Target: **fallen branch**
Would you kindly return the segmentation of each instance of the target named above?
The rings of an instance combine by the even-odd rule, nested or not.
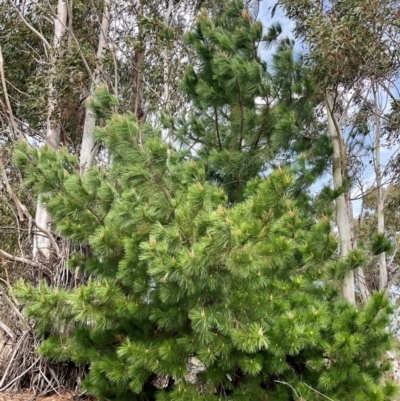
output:
[[[2,387],[7,377],[9,371],[12,365],[14,359],[17,354],[18,351],[20,346],[24,340],[28,332],[24,332],[24,333],[16,345],[3,376],[3,377],[0,382],[0,392],[3,391],[11,385],[14,381],[18,379],[19,378],[14,379],[11,383],[8,383],[3,389]],[[23,372],[24,375],[27,372]],[[40,359],[39,357],[36,362]]]
[[[2,388],[0,388],[0,392],[2,392],[6,390],[8,388],[15,382],[19,379],[35,366],[38,361],[39,361],[41,357],[38,357],[29,367],[18,376],[11,381],[5,386]],[[4,379],[5,375],[3,378]]]
[[[3,322],[0,319],[0,329],[1,329],[13,340],[15,336],[11,329]]]
[[[23,328],[25,332],[29,332],[31,329],[31,328],[27,321],[20,311],[18,309],[7,295],[4,290],[2,286],[0,286],[0,294],[1,292],[3,298],[17,316],[20,320],[23,326]]]
[[[56,394],[60,396],[61,395],[57,390],[46,376],[42,371],[39,365],[39,371],[42,376],[44,379],[53,390]]]

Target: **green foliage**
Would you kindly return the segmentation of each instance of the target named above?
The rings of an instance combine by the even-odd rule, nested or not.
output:
[[[15,9],[8,3],[1,2],[0,7],[0,36],[2,40],[2,51],[4,59],[5,76],[8,82],[7,87],[12,108],[16,117],[29,127],[29,135],[35,136],[45,128],[47,116],[49,85],[51,81],[57,98],[56,119],[74,146],[79,145],[81,125],[84,114],[84,109],[80,104],[80,98],[84,92],[83,88],[88,88],[90,84],[90,78],[82,58],[93,72],[95,67],[98,36],[98,15],[103,8],[102,1],[96,0],[92,2],[77,0],[71,4],[73,15],[74,36],[77,42],[66,35],[61,40],[59,49],[47,49],[39,37],[29,29]],[[33,1],[28,5],[16,2],[16,7],[32,27],[40,32],[48,43],[53,43],[54,31],[52,20],[56,4],[48,2]]]
[[[278,0],[279,5],[285,9],[287,16],[295,22],[297,35],[304,38],[308,43],[309,52],[307,57],[309,64],[315,67],[315,77],[322,88],[332,87],[341,83],[349,87],[360,79],[386,77],[398,69],[399,61],[397,47],[396,37],[398,33],[397,8],[391,0],[381,0],[378,5],[365,0],[329,0],[321,7],[311,0],[298,1],[294,0]],[[386,38],[388,34],[393,35],[390,39]]]
[[[194,159],[168,146],[162,139],[161,133],[149,126],[140,124],[132,114],[112,116],[96,134],[108,150],[112,165],[107,171],[93,166],[83,178],[79,175],[76,158],[63,150],[56,152],[46,147],[39,151],[21,144],[14,161],[23,169],[27,185],[41,195],[41,200],[51,213],[60,233],[74,242],[89,245],[90,251],[74,259],[71,264],[91,273],[89,282],[71,290],[53,289],[44,284],[36,288],[21,281],[13,291],[26,306],[26,312],[37,321],[39,330],[47,337],[40,350],[54,360],[70,360],[80,363],[90,363],[90,372],[83,384],[99,400],[149,400],[175,401],[211,399],[288,401],[294,399],[321,400],[320,394],[335,400],[390,400],[396,392],[391,382],[380,384],[388,365],[377,363],[391,346],[391,339],[387,329],[391,307],[384,293],[375,293],[363,309],[342,301],[328,275],[332,254],[336,248],[328,217],[316,222],[308,216],[293,196],[294,176],[286,169],[278,168],[265,179],[255,178],[246,184],[242,201],[231,203],[224,189],[207,178],[207,161]],[[203,366],[195,384],[188,376],[188,363],[195,356]],[[346,269],[355,268],[362,262],[359,254],[351,254],[348,260],[340,261]],[[164,389],[155,386],[155,379],[166,376],[170,384]],[[103,91],[97,104],[109,104],[114,100]],[[73,327],[66,334],[62,327]]]
[[[23,171],[26,183],[49,211],[59,234],[82,246],[83,252],[72,257],[69,265],[87,273],[88,281],[73,289],[54,289],[43,283],[37,288],[21,281],[14,290],[46,340],[41,344],[41,352],[54,360],[91,364],[83,386],[99,400],[191,401],[209,399],[289,401],[296,400],[391,400],[396,393],[394,385],[381,379],[390,366],[380,363],[385,351],[391,349],[391,337],[387,330],[391,306],[384,293],[374,293],[366,307],[358,308],[341,300],[336,278],[364,263],[362,252],[352,252],[347,259],[333,260],[336,244],[328,217],[317,218],[308,211],[308,197],[305,191],[323,169],[330,149],[312,114],[314,89],[300,61],[293,57],[293,41],[282,40],[270,70],[257,56],[257,46],[264,40],[271,44],[279,34],[278,26],[263,39],[262,29],[239,0],[224,6],[224,13],[212,20],[203,8],[195,30],[187,39],[199,58],[187,71],[183,86],[194,109],[177,123],[166,111],[163,119],[184,149],[179,151],[165,141],[160,131],[141,122],[132,114],[111,114],[118,101],[102,87],[89,107],[104,120],[104,127],[96,129],[96,139],[102,142],[110,162],[110,168],[92,167],[81,177],[77,158],[64,149],[57,152],[44,146],[40,151],[22,143],[14,159]],[[169,30],[155,28],[167,43],[171,39]],[[194,377],[189,364],[196,358],[200,367]],[[164,377],[165,387],[155,384]],[[331,200],[338,194],[326,193]],[[139,23],[150,28],[145,19]]]
[[[330,147],[326,147],[323,156],[319,154],[320,130],[314,118],[313,109],[314,88],[303,66],[303,60],[294,56],[294,41],[281,40],[270,66],[258,57],[259,47],[264,43],[270,43],[280,32],[277,25],[269,35],[264,36],[261,23],[253,19],[241,0],[236,0],[226,5],[224,13],[212,19],[204,8],[201,12],[194,31],[188,36],[188,42],[196,57],[184,76],[183,89],[194,105],[193,110],[176,123],[169,123],[179,141],[200,158],[207,161],[207,175],[210,181],[223,185],[231,202],[242,201],[246,183],[260,174],[279,165],[293,163],[295,157],[302,153],[308,170],[315,169],[307,176],[302,170],[297,171],[305,186],[314,181],[325,165]]]
[[[377,255],[386,252],[390,252],[393,250],[393,246],[389,239],[383,234],[374,234],[374,235],[371,242],[371,249],[374,255]]]

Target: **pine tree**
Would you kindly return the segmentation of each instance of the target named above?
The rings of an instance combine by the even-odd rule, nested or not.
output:
[[[224,186],[231,202],[240,201],[247,181],[279,165],[294,163],[297,156],[303,153],[299,171],[299,184],[310,185],[321,172],[321,160],[325,167],[326,153],[321,159],[321,142],[327,142],[321,133],[313,112],[315,101],[315,90],[301,58],[294,55],[294,41],[281,37],[281,27],[275,24],[264,34],[261,22],[256,21],[240,0],[230,4],[223,14],[212,19],[204,8],[200,14],[195,28],[188,38],[188,42],[197,58],[192,66],[187,69],[182,86],[193,105],[193,111],[172,126],[180,143],[192,150],[192,156],[207,160],[207,173],[209,179]],[[263,47],[279,43],[271,61],[266,62],[261,59],[259,54]],[[309,170],[305,173],[305,159]]]
[[[44,282],[37,288],[20,281],[14,292],[25,304],[26,313],[36,320],[38,329],[46,339],[41,346],[41,352],[56,361],[70,360],[91,366],[83,386],[99,400],[156,400],[160,401],[213,400],[260,400],[277,401],[333,399],[339,401],[390,400],[396,392],[393,383],[381,379],[389,364],[380,362],[385,351],[391,348],[391,337],[387,330],[391,306],[384,293],[375,293],[366,307],[360,308],[341,300],[337,278],[363,263],[363,256],[356,251],[337,262],[332,256],[337,246],[327,217],[317,221],[307,213],[299,200],[297,179],[287,167],[277,168],[264,178],[264,156],[268,151],[267,145],[247,159],[256,161],[237,192],[228,185],[224,175],[216,178],[217,167],[234,166],[229,172],[237,172],[229,154],[205,149],[193,155],[187,151],[178,151],[164,141],[161,131],[138,121],[134,114],[114,115],[110,111],[117,100],[101,89],[91,107],[95,113],[106,121],[104,128],[96,128],[97,139],[103,142],[111,161],[110,168],[92,167],[81,177],[77,158],[65,150],[35,149],[23,143],[15,157],[15,162],[23,169],[27,186],[41,194],[41,200],[53,217],[60,234],[81,246],[82,252],[71,260],[71,266],[87,272],[87,282],[72,290],[50,287]],[[216,115],[221,123],[221,142],[239,144],[237,126],[235,102],[217,104],[219,93],[227,91],[232,77],[218,78],[220,92],[209,95],[209,104],[230,111]],[[237,1],[226,7],[226,17],[235,21],[220,28],[243,30],[244,40],[255,29],[241,3]],[[259,118],[253,102],[258,91],[253,91],[253,101],[249,95],[242,113],[253,116],[243,131],[244,152],[254,136]],[[211,24],[203,15],[204,24]]]
[[[342,271],[361,262],[356,253],[346,262],[330,262],[336,244],[330,232],[329,218],[315,223],[304,215],[291,194],[293,176],[283,169],[278,169],[265,180],[256,179],[248,182],[243,201],[230,206],[224,189],[206,181],[206,166],[168,148],[157,131],[148,126],[140,126],[132,114],[112,116],[105,128],[97,130],[97,135],[106,145],[113,160],[110,172],[93,167],[81,178],[76,167],[76,157],[64,151],[38,150],[24,146],[16,156],[18,164],[26,167],[27,184],[44,194],[43,201],[56,220],[59,231],[72,240],[90,246],[90,252],[74,258],[74,265],[83,267],[90,276],[88,283],[72,290],[51,289],[43,282],[38,289],[21,282],[15,292],[27,305],[27,313],[37,320],[39,329],[47,338],[40,350],[51,358],[91,364],[85,384],[90,393],[101,399],[130,400],[196,400],[226,397],[233,400],[288,400],[295,399],[320,400],[318,392],[337,400],[387,400],[395,391],[390,382],[380,387],[379,381],[387,366],[376,364],[383,352],[390,348],[390,336],[386,329],[391,308],[384,294],[376,293],[364,309],[357,310],[355,306],[339,300],[338,290],[329,279],[329,273]],[[189,382],[187,364],[194,355],[204,366],[196,384]],[[59,326],[73,324],[72,337],[58,335]],[[168,388],[156,390],[155,382],[159,376],[167,376]],[[98,93],[97,106],[109,99],[107,93]]]

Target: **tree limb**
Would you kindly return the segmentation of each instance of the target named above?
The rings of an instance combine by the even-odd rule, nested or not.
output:
[[[0,319],[0,329],[1,329],[13,340],[15,336],[11,329],[3,322]]]
[[[40,40],[44,43],[46,49],[48,50],[52,47],[42,34],[38,31],[27,21],[18,8],[13,1],[14,0],[9,0],[9,1],[13,7],[17,12],[19,15],[21,19],[28,28],[30,30],[37,36],[38,36]]]
[[[61,257],[61,253],[59,248],[53,236],[50,231],[38,225],[36,221],[32,220],[32,222],[38,230],[42,232],[48,237],[50,241],[52,246],[56,252],[58,257]]]
[[[20,221],[24,221],[25,219],[26,218],[31,219],[31,217],[25,205],[22,204],[19,200],[17,196],[16,196],[9,183],[3,163],[0,158],[0,173],[3,177],[7,191],[14,203],[18,213],[18,217]]]
[[[14,256],[8,253],[1,249],[0,250],[0,255],[2,255],[6,258],[10,260],[26,264],[32,267],[36,268],[40,268],[43,267],[39,264],[35,262],[25,258]]]
[[[22,314],[14,304],[5,292],[2,286],[0,286],[0,291],[2,295],[2,296],[6,302],[17,316],[20,319],[24,330],[27,332],[31,330],[31,328],[24,316]]]
[[[8,94],[7,89],[4,70],[4,60],[3,58],[1,46],[0,47],[0,74],[2,86],[3,91],[7,107],[7,109],[12,127],[15,135],[21,139],[23,138],[20,132],[17,128],[14,118],[9,98]]]

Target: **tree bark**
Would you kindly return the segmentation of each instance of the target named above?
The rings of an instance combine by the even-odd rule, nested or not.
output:
[[[163,76],[164,84],[163,95],[163,99],[164,107],[167,112],[170,110],[170,90],[169,86],[170,82],[169,83],[170,75],[170,62],[168,44],[167,42],[165,49],[164,47],[162,54],[163,56]],[[173,1],[169,0],[167,9],[164,16],[164,23],[166,28],[169,28],[170,24],[170,20],[172,12],[173,6]],[[174,140],[170,129],[167,129],[166,135],[169,142],[172,147]]]
[[[377,233],[382,236],[385,232],[384,215],[384,193],[382,185],[381,158],[381,120],[380,116],[382,111],[379,102],[376,85],[374,82],[373,87],[375,114],[375,170],[377,189]],[[379,277],[379,289],[382,290],[386,288],[388,283],[388,278],[386,258],[386,253],[383,252],[378,255]]]
[[[94,112],[89,107],[86,111],[80,157],[80,173],[82,176],[93,163],[96,151],[96,144],[94,136],[94,131],[96,120]],[[97,53],[97,61],[90,90],[90,95],[93,96],[97,86],[101,85],[101,76],[103,68],[103,53],[107,46],[110,18],[110,14],[111,0],[104,0],[104,7],[99,36],[99,41]]]
[[[333,149],[332,162],[333,160],[333,182],[335,190],[343,190],[345,167],[345,160],[343,160],[343,156],[345,149],[343,149],[344,143],[342,133],[339,125],[335,117],[332,104],[328,94],[326,94],[325,99],[328,117],[328,130]],[[348,206],[346,200],[345,193],[343,192],[335,199],[336,207],[336,212],[337,224],[339,232],[340,248],[340,253],[341,257],[346,258],[352,248],[351,239],[351,227],[349,219]],[[342,282],[342,297],[351,303],[355,304],[355,295],[354,272],[349,270],[346,274]]]
[[[51,240],[36,228],[37,226],[42,227],[50,232],[51,226],[51,215],[41,206],[39,197],[35,215],[35,220],[36,226],[34,231],[33,254],[34,259],[38,259],[39,255],[41,255],[48,259],[50,255],[51,247]],[[47,124],[46,136],[45,140],[47,146],[53,149],[58,149],[60,144],[60,126],[55,113],[57,109],[57,95],[52,78],[49,85],[48,107]],[[66,30],[66,26],[68,11],[67,3],[63,0],[59,0],[57,8],[57,16],[54,20],[53,62],[54,62],[58,51],[60,50],[61,40]]]

